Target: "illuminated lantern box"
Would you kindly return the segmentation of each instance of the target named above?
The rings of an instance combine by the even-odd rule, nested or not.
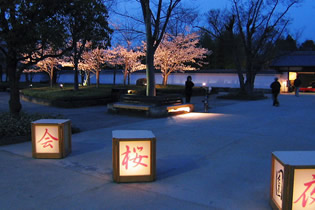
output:
[[[115,182],[139,182],[154,181],[156,176],[156,139],[154,135],[151,131],[145,130],[116,130],[112,132],[112,138],[113,169],[113,178]]]
[[[277,152],[272,152],[271,188],[270,193],[271,201],[271,205],[273,209],[294,210],[315,210],[315,151],[281,151]]]
[[[32,142],[33,158],[63,158],[68,155],[71,151],[71,121],[67,119],[43,119],[32,122]]]

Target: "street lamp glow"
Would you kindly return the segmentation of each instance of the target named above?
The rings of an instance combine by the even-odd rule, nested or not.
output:
[[[168,112],[172,113],[173,112],[190,112],[190,107],[178,107],[180,108],[169,109]]]

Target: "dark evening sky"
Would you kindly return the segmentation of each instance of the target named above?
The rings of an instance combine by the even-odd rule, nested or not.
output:
[[[315,40],[315,0],[304,0],[302,4],[292,7],[288,14],[288,17],[291,18],[291,24],[287,28],[290,35],[300,43],[301,43],[308,39]],[[183,6],[192,7],[199,11],[200,17],[201,25],[205,25],[206,19],[203,15],[211,9],[223,9],[231,6],[231,0],[182,0]],[[117,5],[120,11],[128,11],[129,15],[135,12],[139,18],[141,14],[140,3],[135,0],[119,0]],[[204,22],[204,24],[201,23]]]
[[[298,41],[301,42],[305,41],[307,39],[315,40],[315,0],[304,0],[300,5],[292,7],[287,16],[292,19],[291,23],[288,28],[290,33],[294,38],[298,38]],[[196,6],[204,13],[212,9],[218,9],[228,7],[231,5],[231,1],[229,0],[183,0],[183,3],[189,6]]]

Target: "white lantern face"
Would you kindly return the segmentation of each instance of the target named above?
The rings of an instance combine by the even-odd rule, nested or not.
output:
[[[295,169],[294,172],[293,196],[292,205],[292,209],[295,210],[311,210],[315,209],[315,169]]]
[[[36,125],[35,128],[35,137],[36,153],[59,153],[59,139],[58,126],[50,126]]]
[[[151,142],[149,141],[120,141],[119,144],[119,168],[120,176],[137,176],[150,175],[151,173]]]
[[[272,161],[274,161],[273,182],[273,194],[272,196],[274,200],[280,209],[282,208],[283,193],[284,179],[284,166],[279,162],[275,159]]]

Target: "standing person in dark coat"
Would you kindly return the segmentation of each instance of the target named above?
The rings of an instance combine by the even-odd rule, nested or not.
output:
[[[295,96],[297,96],[298,98],[299,94],[299,90],[302,83],[302,82],[299,77],[299,75],[294,81],[295,92]]]
[[[192,94],[192,88],[194,87],[194,83],[192,81],[192,77],[190,76],[188,76],[186,81],[185,84],[185,91],[186,103],[190,103],[190,101]]]
[[[273,106],[279,106],[278,95],[279,95],[281,86],[279,82],[278,83],[278,78],[275,78],[275,80],[272,84],[271,82],[270,88],[272,89],[273,102]]]

